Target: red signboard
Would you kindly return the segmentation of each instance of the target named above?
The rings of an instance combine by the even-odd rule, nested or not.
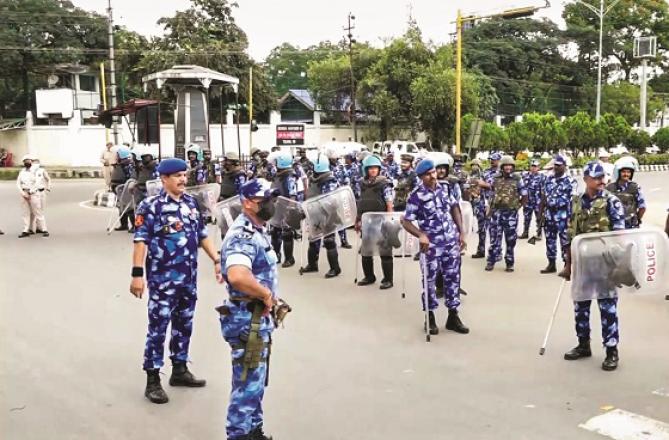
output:
[[[278,124],[276,127],[276,144],[280,146],[283,145],[304,145],[304,125],[300,124]]]

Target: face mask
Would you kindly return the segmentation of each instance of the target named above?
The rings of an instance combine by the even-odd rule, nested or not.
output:
[[[30,163],[24,163],[24,167],[26,168],[30,168],[32,164]]]
[[[275,201],[271,199],[265,200],[259,203],[259,210],[256,214],[258,218],[264,221],[267,221],[272,218],[275,212]]]

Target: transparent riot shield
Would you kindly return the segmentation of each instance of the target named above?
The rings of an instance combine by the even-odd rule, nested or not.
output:
[[[147,197],[158,195],[162,189],[162,181],[159,179],[156,179],[152,180],[147,180],[146,185]]]
[[[275,208],[275,212],[273,216],[269,221],[270,225],[283,229],[301,230],[301,222],[304,217],[304,214],[300,202],[281,196],[279,196],[276,201]]]
[[[107,226],[107,233],[109,234],[115,228],[119,221],[127,212],[135,209],[135,199],[134,195],[136,184],[136,179],[129,179],[127,182],[121,185],[117,186],[115,190],[116,194],[116,206],[118,207],[119,213],[112,211]]]
[[[401,255],[403,243],[406,239],[406,234],[400,222],[402,212],[369,212],[363,214],[361,220],[361,248],[360,252],[362,256],[392,256],[395,254]]]
[[[356,215],[356,204],[353,192],[349,186],[345,186],[337,189],[329,193],[307,200],[301,204],[308,224],[308,240],[313,241],[355,225]]]
[[[224,200],[216,204],[213,210],[214,215],[217,221],[217,224],[221,231],[221,236],[224,236],[236,218],[241,214],[242,210],[241,200],[239,196],[235,196]]]
[[[635,292],[644,294],[665,293],[669,284],[669,241],[662,230],[655,228],[644,228],[577,235],[571,245],[572,267],[572,298],[577,301],[615,297],[619,291]]]
[[[195,198],[204,214],[209,212],[213,212],[219,196],[220,194],[220,185],[216,184],[208,184],[204,185],[199,185],[186,188],[186,192]]]

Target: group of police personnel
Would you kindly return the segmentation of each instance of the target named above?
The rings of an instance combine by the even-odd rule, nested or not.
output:
[[[613,180],[605,187],[608,177],[602,163],[590,162],[584,169],[585,192],[577,194],[575,180],[568,174],[566,158],[558,154],[552,158],[552,172],[542,173],[539,161],[532,159],[529,171],[517,173],[513,157],[494,152],[490,157],[490,168],[482,171],[480,160],[471,160],[470,171],[465,171],[463,157],[440,154],[419,158],[403,153],[397,162],[392,153],[383,158],[365,151],[340,157],[328,150],[309,160],[304,149],[295,156],[279,152],[273,155],[254,149],[248,163],[242,163],[238,154],[228,153],[220,165],[212,161],[210,152],[188,147],[185,160],[167,158],[158,164],[152,154],[140,154],[138,165],[127,151],[118,151],[118,179],[134,177],[141,192],[147,180],[160,176],[163,188],[159,195],[143,198],[121,228],[135,229],[131,293],[140,299],[148,286],[148,326],[143,367],[148,377],[144,395],[153,403],[165,403],[169,399],[159,380],[167,327],[171,322],[170,355],[173,367],[169,382],[173,386],[202,387],[206,381],[196,378],[186,367],[196,299],[198,247],[202,247],[213,262],[216,279],[226,284],[229,296],[219,308],[222,335],[231,347],[232,385],[226,427],[228,439],[268,439],[263,430],[262,400],[267,382],[273,330],[287,310],[279,295],[278,264],[285,268],[295,265],[294,242],[302,231],[286,228],[268,227],[279,195],[298,201],[329,193],[341,186],[350,186],[357,200],[357,220],[354,228],[360,233],[362,215],[369,212],[402,212],[401,223],[405,230],[418,239],[423,280],[423,308],[426,312],[425,330],[433,335],[439,333],[435,312],[441,294],[449,314],[444,328],[463,334],[470,332],[459,317],[461,262],[466,246],[461,201],[470,202],[478,224],[478,246],[472,258],[485,258],[486,234],[490,240],[485,269],[490,272],[501,258],[502,236],[505,240],[505,271],[514,272],[519,210],[524,209],[522,239],[529,239],[532,216],[536,223],[535,241],[545,235],[548,266],[541,273],[555,273],[559,238],[564,266],[559,276],[571,277],[569,243],[577,234],[639,227],[646,207],[640,187],[632,180],[636,166],[631,159],[615,169]],[[205,217],[186,187],[206,183],[221,184],[221,199],[240,196],[242,212],[228,229],[219,255],[208,235]],[[309,243],[306,266],[300,268],[301,273],[317,272],[321,244],[325,248],[329,269],[324,276],[331,279],[341,273],[336,235],[340,235],[341,247],[350,247],[345,230]],[[612,371],[618,364],[617,298],[599,299],[606,357],[601,367]],[[564,355],[567,360],[591,357],[589,315],[590,301],[575,302],[575,317],[578,346]],[[393,288],[393,255],[381,255],[381,289]],[[363,278],[356,283],[362,287],[376,283],[372,256],[362,256]]]

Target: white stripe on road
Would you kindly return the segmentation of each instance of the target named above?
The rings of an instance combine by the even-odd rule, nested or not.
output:
[[[620,409],[616,409],[601,415],[591,418],[586,423],[579,425],[579,427],[608,437],[615,440],[669,440],[669,424],[643,416]]]
[[[92,200],[88,200],[90,201],[84,201],[80,203],[79,204],[80,207],[88,209],[97,210],[108,211],[112,209],[114,209],[114,207],[110,207],[98,206],[93,205],[94,201]]]
[[[669,397],[669,388],[661,388],[652,392],[652,394],[653,394],[665,397]]]

